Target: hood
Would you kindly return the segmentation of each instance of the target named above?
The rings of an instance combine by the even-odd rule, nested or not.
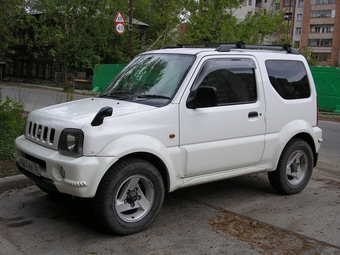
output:
[[[107,106],[112,107],[113,111],[112,116],[106,118],[114,118],[120,116],[147,110],[155,109],[157,107],[142,104],[125,101],[116,100],[104,98],[87,98],[83,99],[74,101],[56,105],[40,109],[34,111],[29,114],[29,119],[34,119],[39,122],[45,122],[57,124],[66,123],[64,122],[72,123],[72,128],[80,128],[86,124],[90,123],[100,109]]]

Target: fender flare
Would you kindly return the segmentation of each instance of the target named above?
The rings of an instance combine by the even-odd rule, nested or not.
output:
[[[294,120],[286,125],[277,133],[277,137],[268,139],[266,140],[274,140],[274,141],[267,143],[264,154],[265,158],[270,159],[276,159],[270,163],[270,160],[268,161],[265,160],[264,167],[270,171],[274,171],[277,167],[278,162],[281,156],[283,150],[287,144],[292,138],[297,137],[304,137],[309,136],[311,139],[306,140],[309,144],[312,139],[313,143],[311,146],[313,153],[317,153],[318,143],[318,137],[316,136],[312,126],[308,122],[301,120]],[[268,138],[272,134],[267,134]],[[269,152],[272,150],[272,153]],[[276,136],[274,133],[274,137]]]
[[[131,134],[116,139],[111,142],[100,151],[96,156],[103,157],[115,157],[119,159],[123,157],[134,153],[138,153],[142,152],[151,154],[159,158],[164,164],[166,168],[166,172],[168,177],[169,191],[175,190],[173,189],[179,186],[182,181],[179,174],[181,172],[175,170],[181,168],[181,154],[179,146],[168,148],[162,143],[158,140],[153,137],[147,135],[141,134]]]

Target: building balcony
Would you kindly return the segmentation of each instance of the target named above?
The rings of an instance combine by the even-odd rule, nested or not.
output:
[[[328,39],[333,38],[333,32],[325,33],[310,32],[308,36],[309,39]]]
[[[333,18],[310,18],[310,24],[313,25],[319,25],[330,24],[334,24],[334,20],[336,19]]]
[[[314,54],[315,53],[331,53],[332,49],[332,47],[322,47],[308,46]]]

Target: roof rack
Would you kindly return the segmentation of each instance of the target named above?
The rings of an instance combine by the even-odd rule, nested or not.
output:
[[[242,41],[240,42],[218,43],[208,43],[186,44],[177,44],[177,46],[173,46],[165,47],[162,49],[177,48],[189,48],[198,47],[213,48],[217,47],[215,51],[222,52],[230,52],[231,49],[252,49],[267,50],[271,50],[286,51],[287,53],[294,54],[299,54],[298,50],[293,48],[292,48],[290,44],[276,45],[248,45]]]
[[[215,48],[225,43],[194,43],[192,44],[178,44],[175,46],[168,46],[161,48],[163,49],[180,48]]]
[[[230,52],[231,49],[250,49],[269,50],[277,50],[286,51],[287,53],[294,54],[299,54],[298,50],[293,48],[292,48],[290,44],[276,45],[247,45],[243,42],[238,42],[236,43],[231,43],[221,44],[217,49],[216,47],[216,51],[223,52]]]

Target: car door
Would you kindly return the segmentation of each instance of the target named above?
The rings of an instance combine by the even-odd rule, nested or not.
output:
[[[258,68],[256,68],[255,60],[250,57],[227,57],[221,58],[213,57],[209,57],[202,60],[196,77],[190,86],[190,91],[187,91],[180,104],[180,146],[185,159],[184,171],[181,177],[187,177],[205,174],[214,173],[221,171],[245,168],[253,166],[261,160],[265,144],[264,140],[265,130],[265,117],[264,119],[265,106],[261,82],[260,74]],[[209,87],[215,87],[217,94],[217,106],[188,109],[186,102],[190,96],[194,95],[200,86]]]

